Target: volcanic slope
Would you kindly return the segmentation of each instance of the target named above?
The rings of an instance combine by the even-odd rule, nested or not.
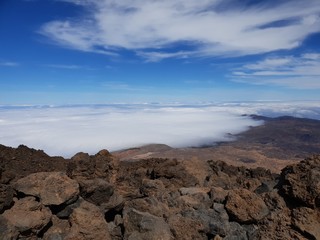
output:
[[[237,135],[231,135],[236,140],[229,142],[222,142],[202,147],[174,148],[160,144],[155,144],[113,152],[113,154],[123,160],[134,160],[150,158],[165,158],[183,160],[221,160],[235,166],[258,167],[263,167],[277,173],[286,166],[302,160],[311,155],[320,153],[320,121],[318,120],[291,117],[287,116],[274,118],[252,115],[253,119],[265,121],[263,125],[252,127],[247,131]]]

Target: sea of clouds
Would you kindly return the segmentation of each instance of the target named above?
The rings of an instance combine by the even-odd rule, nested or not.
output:
[[[61,155],[65,157],[70,157],[80,151],[87,152],[93,154],[102,149],[112,151],[154,143],[166,144],[172,147],[202,146],[221,141],[229,141],[233,140],[230,134],[235,134],[245,131],[250,127],[259,125],[264,123],[253,119],[248,115],[254,114],[273,117],[286,115],[290,116],[311,118],[320,120],[320,102],[257,102],[235,103],[212,103],[188,105],[178,104],[126,104],[92,105],[39,106],[0,106],[0,144],[15,147],[21,144],[38,149],[42,149],[50,155]]]

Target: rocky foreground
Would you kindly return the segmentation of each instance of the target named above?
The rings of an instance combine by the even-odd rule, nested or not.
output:
[[[0,145],[0,239],[45,239],[49,240],[112,239],[217,239],[320,239],[320,156],[314,156],[294,165],[284,168],[279,175],[262,168],[250,169],[228,165],[221,161],[184,161],[165,159],[152,159],[129,161],[120,161],[104,149],[92,157],[84,153],[78,153],[70,161],[57,157],[49,157],[45,153],[22,146],[15,149]]]

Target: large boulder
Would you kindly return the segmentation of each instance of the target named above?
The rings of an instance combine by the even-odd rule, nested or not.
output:
[[[101,150],[95,155],[90,156],[89,154],[81,152],[72,157],[68,164],[67,170],[68,176],[79,181],[85,179],[89,179],[100,178],[104,179],[109,182],[113,183],[115,181],[117,169],[119,164],[119,160],[113,156],[106,150]]]
[[[88,180],[83,180],[79,181],[80,186],[81,190],[81,196],[87,201],[99,206],[104,203],[107,203],[110,199],[114,192],[114,186],[103,179],[95,178],[96,179]]]
[[[69,234],[64,238],[67,240],[97,240],[95,239],[111,240],[110,234],[108,230],[108,225],[105,220],[104,216],[98,207],[93,204],[86,201],[82,201],[79,207],[73,210],[72,214],[71,214],[69,219],[71,226]]]
[[[79,194],[79,187],[78,183],[74,180],[70,179],[65,173],[61,172],[40,172],[38,173],[34,173],[20,179],[13,185],[16,190],[25,194],[35,196],[39,198],[44,205],[59,205],[71,201],[76,200]]]
[[[169,225],[164,221],[164,219],[153,215],[147,212],[141,212],[135,209],[131,208],[125,208],[123,217],[124,221],[125,233],[125,239],[132,240],[169,240],[173,239],[170,229]]]
[[[7,240],[8,239],[17,239],[19,235],[19,233],[12,224],[10,224],[6,218],[4,216],[0,215],[0,233],[1,239]]]
[[[7,229],[13,229],[21,235],[23,236],[30,235],[35,235],[39,233],[51,220],[52,215],[51,211],[40,203],[36,201],[34,197],[26,197],[15,202],[14,206],[10,209],[4,212],[3,215],[4,219],[7,221],[8,225]]]
[[[280,191],[284,194],[288,201],[295,205],[307,206],[313,208],[320,207],[320,156],[315,156],[305,160],[296,165],[289,166],[283,169],[281,174],[280,185]]]
[[[269,214],[269,210],[262,198],[256,194],[248,190],[244,189],[233,189],[235,190],[230,190],[228,195],[226,201],[225,207],[231,218],[240,223],[253,223],[257,222]]]
[[[303,233],[313,239],[320,239],[320,212],[309,208],[303,207],[295,209],[292,212],[292,223],[294,227],[298,229]]]
[[[204,227],[201,221],[195,219],[187,218],[189,217],[184,217],[180,214],[176,214],[178,215],[173,215],[168,219],[168,223],[175,239],[186,240],[192,239],[195,240],[207,240],[208,238],[204,232]]]
[[[202,226],[202,231],[212,236],[221,236],[226,237],[230,231],[229,217],[222,204],[215,204],[214,209],[198,209],[196,210],[192,208],[189,209],[181,212],[181,214],[183,217],[198,221]],[[194,231],[194,229],[191,230]]]
[[[70,231],[70,225],[68,221],[69,220],[60,219],[54,215],[52,217],[52,225],[44,234],[42,239],[47,240],[62,240],[66,238],[66,237]]]

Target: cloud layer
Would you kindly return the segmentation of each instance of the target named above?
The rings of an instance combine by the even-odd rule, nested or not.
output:
[[[253,120],[242,114],[260,114],[270,116],[290,115],[300,117],[308,117],[320,119],[320,112],[319,103],[241,103],[243,104],[234,103],[230,104],[217,104],[186,106],[174,105],[151,105],[147,104],[137,105],[108,105],[41,107],[12,107],[0,106],[0,143],[11,146],[17,146],[22,143],[31,147],[44,150],[51,155],[62,155],[68,158],[80,150],[93,154],[101,149],[105,148],[111,151],[153,143],[167,144],[174,147],[199,146],[205,144],[211,144],[217,141],[225,141],[232,140],[228,137],[229,133],[234,134],[244,131],[250,126],[255,126],[262,123]]]
[[[63,46],[84,51],[95,52],[112,55],[117,55],[121,49],[133,50],[139,55],[151,61],[158,61],[165,58],[183,58],[191,56],[235,56],[262,53],[283,49],[291,49],[299,46],[304,39],[311,34],[320,31],[320,6],[318,0],[267,1],[249,5],[247,1],[224,0],[204,0],[200,1],[188,0],[157,0],[153,1],[145,0],[60,0],[84,7],[87,11],[85,15],[80,18],[56,20],[49,22],[42,26],[41,33]],[[175,48],[175,44],[179,44],[179,49]]]

